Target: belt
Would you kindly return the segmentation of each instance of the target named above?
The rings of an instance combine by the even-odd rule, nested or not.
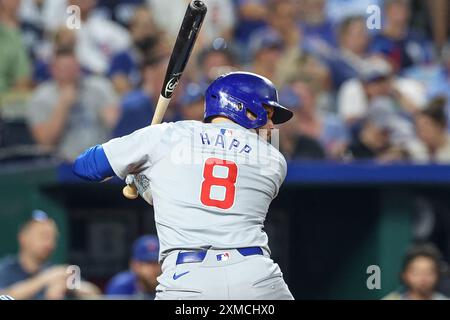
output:
[[[200,251],[180,252],[177,257],[176,264],[192,263],[201,262],[203,261],[207,253],[207,250],[202,250]],[[240,254],[244,256],[259,255],[263,255],[263,250],[259,247],[246,247],[244,248],[240,248],[236,249]]]

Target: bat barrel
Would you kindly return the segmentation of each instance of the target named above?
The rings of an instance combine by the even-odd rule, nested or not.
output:
[[[171,98],[179,82],[181,76],[184,70],[198,35],[207,11],[206,5],[201,0],[195,0],[190,2],[189,6],[188,6],[179,32],[172,52],[161,92],[161,96],[167,99]]]

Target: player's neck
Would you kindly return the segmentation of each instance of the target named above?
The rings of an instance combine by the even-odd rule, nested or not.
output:
[[[225,117],[219,116],[215,117],[211,120],[211,123],[234,123],[233,121]]]

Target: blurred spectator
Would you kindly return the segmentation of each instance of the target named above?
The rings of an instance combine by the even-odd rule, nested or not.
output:
[[[201,74],[198,80],[201,86],[209,85],[213,81],[219,76],[225,73],[235,70],[236,66],[236,58],[234,54],[230,49],[222,47],[216,48],[212,46],[204,49],[200,52],[198,56],[197,63],[200,69]]]
[[[110,83],[103,78],[81,75],[79,63],[72,50],[61,50],[56,52],[51,67],[53,79],[38,86],[31,99],[28,109],[28,121],[34,137],[38,144],[56,151],[57,156],[66,160],[73,160],[83,150],[89,146],[105,141],[109,138],[111,128],[115,127],[117,116],[117,99]]]
[[[227,41],[231,39],[233,33],[235,21],[235,14],[232,0],[203,0],[208,8],[208,13],[205,18],[199,38],[199,45],[209,46],[215,38],[223,38]],[[156,20],[158,27],[166,32],[171,39],[175,40],[188,5],[191,0],[172,0],[168,1],[152,0],[147,0]]]
[[[46,60],[51,54],[52,50],[52,41],[55,33],[63,26],[68,30],[66,23],[69,16],[67,12],[68,4],[67,0],[19,0],[20,8],[18,17],[20,22],[24,42],[29,53],[30,57],[33,61],[40,59]]]
[[[385,0],[384,9],[385,20],[382,32],[374,36],[371,47],[371,51],[375,53],[380,53],[386,56],[394,68],[396,72],[401,71],[416,64],[430,62],[433,58],[433,50],[430,42],[417,32],[410,30],[409,23],[411,13],[409,0]]]
[[[277,66],[274,81],[279,87],[283,87],[293,80],[299,77],[304,77],[309,79],[314,85],[319,93],[319,102],[320,108],[333,109],[335,108],[330,105],[329,97],[326,96],[331,93],[332,86],[331,85],[331,76],[328,67],[314,56],[298,49],[291,48],[286,50],[279,60]]]
[[[53,33],[64,25],[65,27],[68,16],[67,9],[69,5],[69,0],[44,0],[42,7],[41,16],[44,26],[45,31],[51,34]],[[37,14],[39,12],[34,11],[34,14]]]
[[[131,36],[133,42],[132,47],[124,51],[117,53],[112,59],[108,73],[113,83],[115,88],[119,94],[123,94],[128,91],[137,87],[141,80],[140,67],[144,59],[150,59],[156,55],[161,55],[163,49],[161,36],[154,23],[151,12],[145,7],[137,8],[133,17],[130,22],[129,28]]]
[[[57,30],[54,35],[50,44],[52,52],[57,52],[61,50],[75,50],[76,44],[76,34],[70,29],[69,29],[64,26]],[[33,77],[34,84],[39,84],[46,81],[50,80],[52,78],[51,71],[51,59],[53,58],[53,54],[38,57],[34,62],[34,66]],[[82,70],[86,73],[90,73],[86,70]]]
[[[63,299],[66,297],[73,296],[79,298],[90,298],[98,296],[101,291],[93,284],[83,280],[79,284],[79,289],[69,289],[67,285],[68,278],[71,274],[65,265],[53,265],[48,261],[56,246],[58,231],[55,221],[47,216],[43,211],[34,210],[31,218],[21,227],[18,235],[19,249],[17,256],[10,256],[3,259],[0,263],[0,294],[7,294],[18,300],[27,299]]]
[[[394,125],[392,121],[388,121],[387,117],[375,112],[372,112],[362,121],[354,134],[354,137],[346,150],[343,158],[349,160],[365,160],[374,159],[383,162],[387,162],[399,160],[404,160],[407,156],[407,152],[392,143],[393,127]]]
[[[204,0],[208,8],[208,13],[205,18],[203,28],[203,32],[198,36],[202,38],[203,45],[206,46],[210,45],[216,38],[223,38],[228,42],[232,40],[234,29],[236,22],[236,15],[233,0]]]
[[[394,77],[391,66],[382,57],[371,57],[367,62],[367,66],[360,75],[359,78],[351,79],[343,83],[339,90],[337,99],[338,113],[348,124],[354,123],[366,116],[371,106],[371,105],[379,103],[397,113],[402,112],[413,114],[425,105],[426,96],[424,87],[418,82],[414,80],[400,77]]]
[[[303,45],[308,51],[322,55],[327,54],[336,46],[336,37],[332,23],[327,19],[325,8],[326,0],[300,0],[298,5],[300,10],[300,25],[302,29],[304,38]]]
[[[272,33],[267,33],[256,38],[251,47],[253,54],[253,63],[250,71],[263,76],[269,79],[274,79],[277,71],[277,67],[283,52],[283,46],[281,38],[279,38],[278,34],[274,32],[270,32]]]
[[[326,59],[328,63],[335,88],[339,88],[342,83],[349,79],[358,77],[360,73],[362,73],[367,64],[369,37],[364,18],[360,16],[351,16],[344,19],[340,25],[338,35],[339,44],[338,51]]]
[[[449,32],[450,26],[450,8],[449,4],[447,0],[436,0],[432,1],[427,1],[425,6],[428,6],[428,10],[430,15],[430,23],[432,24],[433,38],[436,47],[439,51],[444,46],[448,39]]]
[[[156,287],[158,283],[157,278],[161,272],[161,268],[158,263],[159,247],[159,241],[157,237],[152,235],[146,235],[137,239],[133,245],[132,254],[130,261],[130,270],[122,272],[114,276],[107,285],[104,293],[109,296],[114,296],[132,298],[153,300],[156,293]]]
[[[442,49],[442,63],[438,67],[432,78],[427,81],[426,83],[428,95],[431,98],[440,96],[445,97],[447,101],[446,106],[446,110],[447,119],[450,119],[450,42]]]
[[[293,154],[289,156],[294,160],[324,160],[326,157],[326,153],[319,141],[309,136],[304,135],[300,134],[296,137],[295,142]]]
[[[265,27],[267,25],[267,21],[271,12],[268,7],[269,0],[235,0],[238,19],[237,24],[235,30],[235,39],[241,48],[246,49],[246,46],[253,33],[254,32]]]
[[[271,47],[278,50],[271,50],[272,54],[265,54],[266,58],[260,64],[268,69],[267,75],[272,79],[277,86],[282,87],[300,75],[310,77],[320,89],[320,91],[329,89],[329,73],[325,66],[315,57],[303,49],[303,34],[298,24],[297,15],[298,10],[294,1],[275,1],[270,7],[269,26],[254,33],[250,43],[254,59],[260,50]],[[273,72],[275,76],[270,77]]]
[[[393,77],[390,65],[383,59],[375,57],[370,59],[366,69],[362,73],[358,79],[349,80],[342,85],[338,95],[338,104],[339,112],[352,131],[353,141],[346,153],[349,158],[375,158],[382,161],[404,160],[410,156],[407,151],[417,143],[412,118],[424,105],[425,96],[421,85],[414,80],[403,78]]]
[[[101,15],[106,18],[116,22],[124,26],[128,26],[136,11],[141,7],[146,4],[146,0],[98,0],[97,3],[96,13]]]
[[[384,298],[387,300],[447,300],[448,298],[442,294],[436,291],[441,276],[443,265],[440,252],[432,245],[419,245],[412,248],[408,251],[404,259],[401,274],[401,281],[404,287],[397,291],[391,293]]]
[[[93,9],[95,8],[96,0],[70,0],[69,3],[80,7],[81,19],[82,27],[77,32],[78,39],[77,48],[77,56],[82,66],[94,73],[103,74],[107,72],[110,60],[114,54],[127,48],[130,43],[130,37],[126,30],[119,25],[111,21],[92,14]]]
[[[304,150],[307,146],[300,147],[298,143],[307,144],[310,151],[321,149],[323,150],[323,157],[336,158],[340,157],[345,148],[349,138],[347,130],[342,121],[333,114],[317,108],[318,91],[312,82],[301,78],[293,81],[290,86],[282,91],[280,99],[284,100],[287,105],[294,109],[294,120],[287,124],[280,134],[284,136],[281,141],[284,152],[291,153],[293,158],[299,158],[299,152],[304,159],[306,155]],[[320,148],[314,146],[313,140],[319,144]],[[312,152],[317,155],[321,154],[319,151]],[[319,156],[311,156],[307,158],[318,158]]]
[[[76,53],[81,65],[92,73],[103,75],[107,73],[110,61],[113,55],[128,48],[130,44],[130,37],[126,29],[115,23],[95,13],[96,0],[60,0],[61,3],[65,3],[65,6],[55,5],[54,11],[59,13],[57,18],[58,24],[52,30],[58,29],[61,25],[66,25],[66,20],[68,17],[66,10],[69,5],[77,5],[80,9],[81,28],[75,29],[77,36],[77,40]]]
[[[50,34],[55,31],[66,25],[71,13],[67,12],[67,8],[72,5],[78,6],[80,10],[80,28],[75,30],[77,37],[77,43],[76,50],[77,56],[83,68],[97,74],[106,74],[111,59],[113,55],[128,48],[130,44],[130,36],[125,28],[95,12],[97,0],[47,0],[44,4],[43,13],[46,23],[46,29]]]
[[[337,25],[347,18],[353,16],[367,16],[367,10],[369,6],[374,5],[380,7],[382,6],[383,0],[327,0],[325,9],[327,17],[333,25]]]
[[[158,28],[161,30],[164,30],[167,35],[172,42],[175,40],[179,31],[181,20],[182,22],[188,3],[191,1],[185,0],[159,1],[158,0],[146,0],[152,13]],[[203,25],[202,29],[205,27]]]
[[[268,9],[270,13],[267,18],[268,23],[265,27],[253,32],[248,44],[248,53],[244,53],[245,62],[254,62],[261,50],[272,47],[278,51],[277,63],[267,62],[272,65],[266,68],[277,69],[277,64],[286,59],[280,59],[280,53],[286,52],[286,56],[290,58],[286,60],[286,64],[294,60],[301,54],[300,49],[302,38],[302,34],[297,20],[295,7],[292,1],[283,0],[277,1],[271,3]],[[274,54],[272,54],[272,59],[275,59]],[[272,53],[276,53],[273,49]],[[269,78],[275,80],[275,78]]]
[[[20,8],[18,17],[20,21],[22,33],[24,41],[26,47],[33,61],[39,53],[38,52],[43,44],[44,42],[45,29],[44,28],[44,18],[43,13],[45,0],[21,0],[16,2],[20,4]]]
[[[159,97],[162,84],[164,79],[169,56],[163,55],[144,62],[142,68],[142,82],[140,87],[135,90],[131,91],[124,96],[121,101],[121,115],[113,131],[113,137],[123,136],[149,125],[153,116],[154,110]],[[163,120],[169,122],[175,119],[178,102],[180,95],[183,90],[183,85],[180,85],[171,100],[171,107],[166,112]]]
[[[445,110],[446,99],[438,97],[431,101],[428,106],[417,114],[415,118],[417,134],[424,147],[418,152],[413,153],[413,160],[424,162],[450,163],[450,135],[448,131],[448,119]]]
[[[203,121],[204,107],[205,100],[204,95],[205,90],[199,85],[195,83],[189,83],[185,89],[184,94],[181,98],[180,105],[180,112],[183,119],[188,120],[192,120]]]
[[[2,44],[0,48],[0,105],[4,103],[3,99],[13,98],[14,94],[18,94],[22,91],[28,89],[30,84],[30,72],[31,74],[30,62],[25,49],[19,27],[19,23],[17,19],[20,2],[15,0],[0,0],[0,43]]]
[[[278,38],[283,47],[299,47],[301,43],[303,34],[302,34],[300,26],[298,24],[297,10],[294,2],[288,0],[272,1],[268,7],[270,13],[267,18],[267,23],[266,27],[260,29],[252,34],[252,36],[249,40],[250,50],[254,45],[253,52],[254,53],[256,47],[259,47],[261,42],[265,42],[260,38]]]

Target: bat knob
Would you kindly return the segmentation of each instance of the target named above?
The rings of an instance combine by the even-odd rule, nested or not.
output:
[[[198,0],[195,0],[191,2],[191,5],[194,9],[199,10],[206,10],[206,6],[202,1]]]
[[[138,193],[137,189],[135,187],[127,185],[127,186],[124,187],[122,193],[123,191],[123,195],[128,199],[130,199],[132,200],[137,198],[139,194]]]

